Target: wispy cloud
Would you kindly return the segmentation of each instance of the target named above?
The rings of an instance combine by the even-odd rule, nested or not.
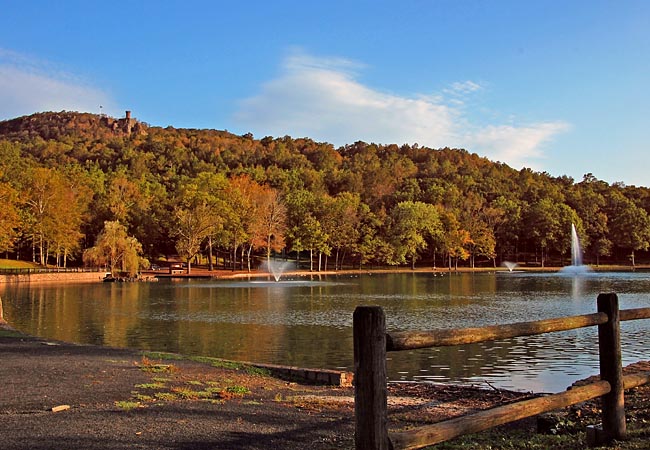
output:
[[[449,146],[466,148],[494,160],[499,160],[518,168],[524,165],[534,167],[534,159],[543,158],[542,147],[558,134],[567,130],[569,126],[561,121],[514,125],[489,124],[480,126],[472,123],[464,110],[466,99],[483,88],[482,84],[469,80],[456,82],[434,95],[401,96],[371,88],[358,81],[358,73],[364,66],[344,59],[336,58],[317,58],[295,52],[285,60],[279,76],[263,84],[257,94],[241,101],[234,118],[238,126],[259,136],[268,135],[274,136],[291,135],[295,137],[307,136],[317,140],[331,142],[337,146],[361,140],[378,143],[416,143],[434,148]]]
[[[111,111],[113,102],[110,97],[103,91],[86,83],[70,74],[55,69],[46,62],[36,61],[22,55],[6,50],[0,49],[0,120],[6,119],[42,111],[57,111],[64,110],[98,112],[101,104],[105,111]]]
[[[476,153],[487,156],[493,160],[504,162],[515,168],[520,168],[524,166],[538,169],[538,161],[544,158],[543,145],[550,141],[557,135],[570,129],[570,124],[558,121],[556,122],[547,122],[521,126],[505,125],[489,125],[467,136],[467,143]]]

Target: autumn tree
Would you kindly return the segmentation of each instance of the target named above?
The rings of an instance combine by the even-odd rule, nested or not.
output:
[[[286,219],[287,211],[282,199],[280,192],[267,186],[261,186],[254,191],[253,199],[255,214],[252,218],[250,226],[251,247],[265,248],[265,253],[267,264],[270,263],[271,251],[278,251],[285,247]]]
[[[27,191],[28,225],[34,247],[38,250],[40,264],[46,266],[49,252],[66,256],[79,249],[79,242],[83,236],[79,230],[85,218],[86,209],[90,199],[90,190],[76,180],[69,180],[60,171],[46,168],[36,168],[30,172],[30,178]]]
[[[455,214],[450,211],[443,210],[441,214],[441,220],[443,228],[442,241],[441,247],[448,257],[448,264],[450,271],[453,263],[454,268],[457,269],[459,260],[465,260],[469,258],[470,254],[468,250],[468,245],[471,244],[471,237],[469,232],[463,228]]]
[[[223,204],[221,194],[224,184],[221,177],[205,173],[194,179],[186,179],[181,186],[174,210],[175,224],[174,234],[177,239],[176,246],[178,253],[187,263],[187,273],[191,273],[191,260],[200,252],[203,242],[214,233],[215,228],[220,224],[221,218],[219,211]]]
[[[135,276],[138,272],[140,268],[145,266],[149,263],[142,256],[142,245],[133,237],[128,235],[126,227],[117,221],[107,221],[97,239],[95,246],[88,249],[84,252],[83,258],[86,265],[102,266],[106,266],[114,277],[117,273],[119,268],[121,272],[127,273],[131,276]]]
[[[0,215],[0,252],[4,252],[10,250],[18,236],[21,223],[18,207],[18,194],[16,190],[12,188],[9,184],[0,182],[0,205],[2,205],[2,212]]]

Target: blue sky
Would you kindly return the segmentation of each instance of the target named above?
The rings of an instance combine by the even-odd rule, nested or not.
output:
[[[122,3],[78,1],[0,1],[0,121],[40,111],[74,110],[122,116],[128,108],[136,118],[155,126],[225,129],[238,134],[305,137],[340,145],[357,141],[462,148],[519,169],[524,167],[581,180],[586,172],[610,183],[650,186],[650,1],[506,1],[434,0],[305,2],[301,1],[137,1]]]

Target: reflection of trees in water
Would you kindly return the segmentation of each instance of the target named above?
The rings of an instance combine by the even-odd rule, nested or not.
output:
[[[82,285],[44,285],[0,286],[6,320],[17,328],[37,335],[76,342],[159,350],[244,360],[327,368],[346,367],[352,369],[352,312],[358,304],[378,304],[385,309],[389,330],[416,330],[469,327],[517,322],[595,312],[595,298],[588,298],[589,292],[606,291],[627,292],[620,297],[622,308],[645,306],[645,293],[650,292],[650,278],[640,279],[638,274],[598,279],[586,278],[581,285],[585,295],[572,298],[573,282],[570,277],[469,274],[444,274],[408,273],[387,275],[323,277],[324,284],[257,284],[244,281],[222,282],[101,283]],[[597,357],[588,355],[596,346],[595,328],[465,346],[389,353],[388,367],[391,379],[399,379],[404,371],[407,377],[420,376],[459,380],[497,375],[506,378],[511,368],[519,379],[548,369],[550,360],[564,374],[585,370],[585,359],[597,366]],[[642,355],[647,320],[623,323],[623,358],[632,351]]]

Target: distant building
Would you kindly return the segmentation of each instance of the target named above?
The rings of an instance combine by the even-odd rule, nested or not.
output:
[[[131,118],[131,111],[127,110],[124,118],[117,119],[110,117],[106,116],[101,118],[104,123],[116,133],[123,133],[129,135],[133,133],[138,134],[146,134],[146,127],[142,123],[135,119]]]

